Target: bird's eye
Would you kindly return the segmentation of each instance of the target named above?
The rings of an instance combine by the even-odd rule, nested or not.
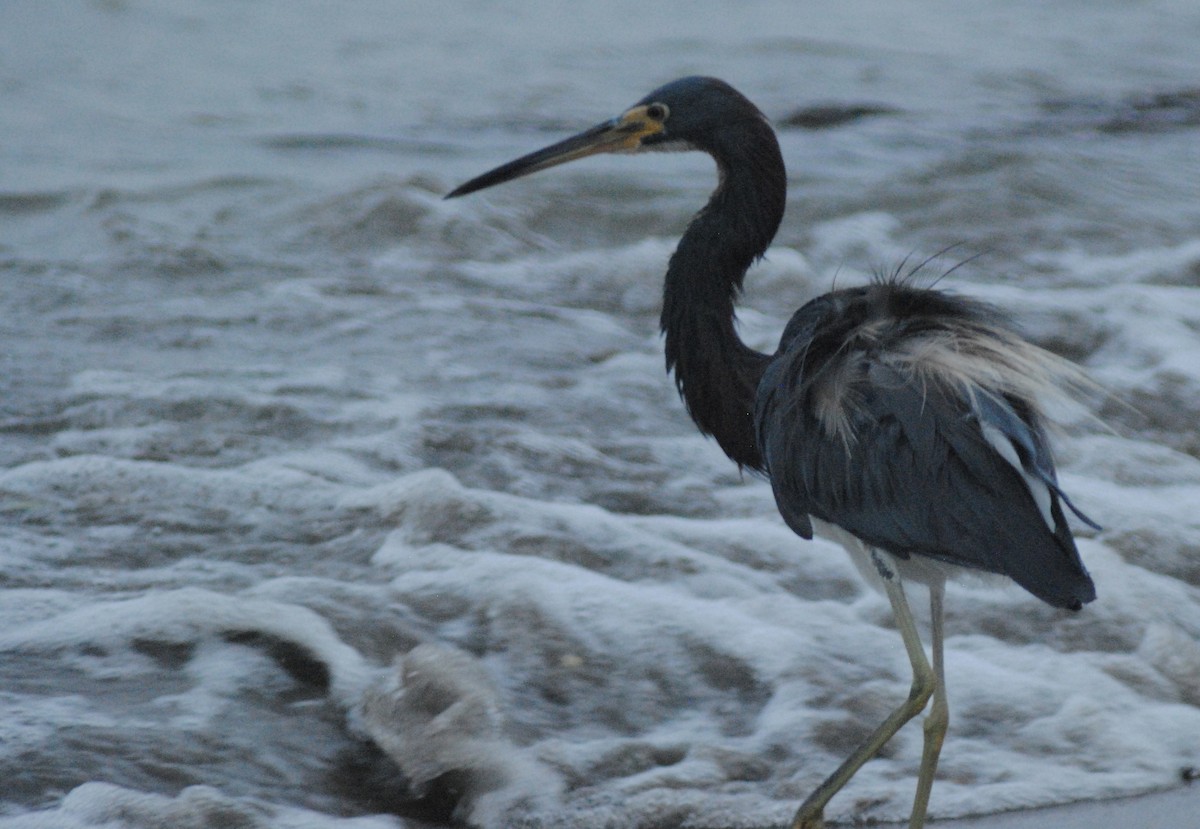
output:
[[[651,119],[657,122],[661,122],[665,120],[669,114],[669,110],[666,105],[659,103],[655,103],[646,107],[645,114]]]

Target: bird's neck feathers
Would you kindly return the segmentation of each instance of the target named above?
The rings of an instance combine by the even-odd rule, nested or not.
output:
[[[747,130],[738,130],[739,140],[722,143],[720,137],[706,150],[717,160],[721,182],[705,207],[693,219],[670,260],[666,277],[661,323],[665,337],[667,369],[673,371],[680,393],[701,432],[712,435],[729,457],[742,466],[762,469],[761,455],[756,444],[752,417],[756,389],[769,357],[745,346],[736,332],[734,306],[748,267],[765,252],[778,228],[786,203],[786,174],[777,141],[766,120],[756,120]]]

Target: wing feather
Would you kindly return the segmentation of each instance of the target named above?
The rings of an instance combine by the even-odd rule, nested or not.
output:
[[[841,527],[860,539],[903,558],[922,556],[963,567],[1007,575],[1038,597],[1055,606],[1076,608],[1095,597],[1094,587],[1080,559],[1062,509],[1066,501],[1057,484],[1047,440],[1031,406],[981,388],[967,389],[895,366],[869,349],[844,348],[827,354],[827,361],[845,361],[835,370],[812,361],[818,318],[797,327],[765,372],[758,391],[756,412],[757,436],[777,504],[787,523],[802,536],[811,537],[811,516]],[[828,388],[822,388],[821,376],[840,378],[846,433],[831,431],[818,412],[829,407]],[[846,370],[855,379],[846,384]]]

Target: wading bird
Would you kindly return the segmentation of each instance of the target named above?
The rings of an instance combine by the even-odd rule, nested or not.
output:
[[[662,86],[614,119],[480,175],[448,195],[460,196],[588,155],[662,149],[697,149],[715,158],[720,183],[705,207],[693,218],[668,264],[661,321],[668,367],[692,418],[738,465],[767,475],[781,516],[805,540],[816,530],[846,545],[863,575],[881,585],[890,602],[914,673],[909,697],[798,807],[792,829],[817,829],[828,802],[902,726],[932,703],[924,728],[924,745],[910,827],[922,827],[948,717],[943,667],[943,589],[946,578],[962,571],[1001,574],[1055,607],[1076,610],[1096,596],[1064,514],[1064,506],[1080,515],[1059,488],[1046,436],[1042,400],[1082,381],[1079,369],[1018,337],[998,310],[913,283],[899,274],[869,285],[832,291],[807,303],[789,320],[776,353],[762,354],[743,344],[736,331],[734,305],[749,266],[767,250],[785,211],[786,175],[777,139],[765,116],[735,89],[715,78],[690,77]],[[902,583],[905,578],[929,586],[932,664],[927,659]]]

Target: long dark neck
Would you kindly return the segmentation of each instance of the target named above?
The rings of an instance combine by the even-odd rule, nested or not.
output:
[[[744,131],[738,144],[715,144],[710,150],[720,168],[721,182],[704,209],[693,219],[670,261],[666,276],[661,324],[665,339],[667,369],[674,372],[677,386],[693,420],[703,433],[712,435],[727,455],[741,466],[762,469],[762,461],[755,437],[753,414],[756,387],[770,358],[746,346],[736,333],[734,305],[748,267],[767,249],[782,219],[786,198],[786,176],[778,144],[767,122],[752,124],[753,138],[747,141]]]

